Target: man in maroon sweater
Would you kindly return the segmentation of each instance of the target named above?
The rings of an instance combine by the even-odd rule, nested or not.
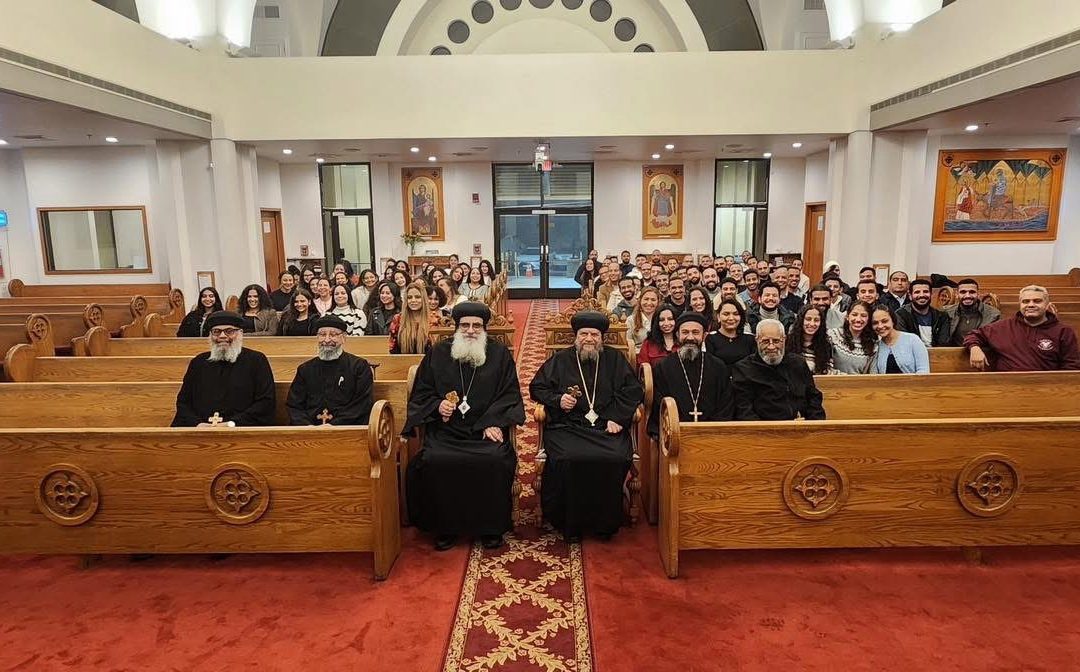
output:
[[[1048,309],[1050,304],[1048,291],[1040,286],[1032,285],[1020,290],[1020,310],[1014,318],[995,322],[971,331],[964,339],[964,347],[968,349],[972,368],[980,370],[1007,371],[1080,370],[1080,352],[1075,331],[1068,325],[1061,323]]]

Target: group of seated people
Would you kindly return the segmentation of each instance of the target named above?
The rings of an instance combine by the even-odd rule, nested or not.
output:
[[[575,275],[582,286],[610,311],[627,321],[627,339],[639,362],[656,363],[677,349],[676,323],[680,315],[690,310],[705,317],[703,350],[732,366],[756,351],[755,335],[762,320],[776,320],[784,327],[787,352],[801,357],[813,374],[930,373],[928,347],[967,347],[973,369],[998,371],[1078,369],[1080,361],[1075,331],[1058,320],[1051,308],[1049,293],[1043,286],[1027,286],[1020,292],[1020,313],[1005,319],[997,309],[980,299],[978,282],[970,277],[956,282],[939,275],[911,280],[905,271],[892,271],[885,288],[876,281],[874,267],[862,267],[854,287],[843,282],[837,262],[827,262],[821,281],[814,283],[802,272],[802,259],[794,259],[789,266],[756,259],[748,250],[741,257],[701,255],[696,263],[691,255],[664,260],[659,252],[637,254],[632,263],[629,250],[600,262],[594,249]],[[957,303],[939,308],[932,307],[934,291],[945,287],[956,293]]]
[[[450,254],[450,266],[444,269],[426,263],[416,278],[411,277],[406,260],[387,261],[382,280],[371,268],[356,273],[348,260],[340,261],[329,276],[316,274],[313,269],[291,267],[280,274],[278,288],[271,292],[259,284],[249,284],[240,292],[237,312],[243,321],[242,332],[255,336],[305,336],[315,334],[318,318],[331,314],[343,320],[349,335],[389,336],[388,350],[392,354],[422,354],[431,348],[430,328],[460,303],[470,300],[484,302],[489,298],[492,283],[496,276],[493,265],[484,259],[474,268]],[[207,318],[214,312],[223,310],[223,301],[214,287],[200,289],[197,305],[185,316],[177,332],[178,337],[204,337],[208,335]]]

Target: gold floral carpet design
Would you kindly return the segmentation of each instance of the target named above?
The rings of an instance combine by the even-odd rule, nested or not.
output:
[[[476,544],[471,550],[443,672],[481,672],[489,670],[563,672],[592,672],[593,666],[580,544],[567,545],[560,536],[549,529],[539,529],[539,502],[533,485],[536,474],[537,432],[532,418],[533,404],[529,399],[528,384],[546,357],[544,323],[558,312],[558,302],[553,300],[532,301],[516,360],[528,421],[517,433],[518,470],[517,479],[522,487],[515,515],[515,531],[506,537],[506,546],[495,551],[486,551]]]

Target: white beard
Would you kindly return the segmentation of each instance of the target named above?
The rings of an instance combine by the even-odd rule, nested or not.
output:
[[[221,345],[213,343],[211,345],[209,360],[215,362],[220,361],[224,361],[228,363],[235,363],[239,355],[242,348],[242,336],[238,336],[235,341],[227,345]]]
[[[784,359],[785,352],[782,348],[779,353],[772,355],[765,355],[763,351],[759,349],[759,354],[765,363],[771,366],[776,366]]]
[[[699,344],[693,343],[688,343],[680,346],[678,353],[679,358],[685,362],[691,362],[697,359],[701,352]]]
[[[325,361],[333,361],[338,359],[341,355],[343,351],[343,346],[327,346],[319,345],[317,355],[320,360]]]
[[[603,349],[603,345],[597,345],[594,350],[584,351],[580,345],[575,345],[578,357],[582,362],[589,361],[597,362]]]
[[[470,365],[476,368],[481,367],[486,361],[487,331],[481,332],[476,338],[470,338],[460,331],[456,331],[451,346],[451,357],[456,361]]]

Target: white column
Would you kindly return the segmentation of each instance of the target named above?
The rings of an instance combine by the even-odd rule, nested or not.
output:
[[[238,293],[247,283],[263,283],[264,269],[259,215],[255,203],[257,190],[254,148],[237,146],[232,140],[214,138],[211,142],[217,244],[222,262],[221,271],[217,279],[219,291],[225,296]]]
[[[188,303],[193,305],[198,291],[192,257],[191,239],[186,208],[184,183],[180,150],[180,143],[173,141],[157,141],[156,164],[151,165],[156,174],[152,174],[153,196],[152,207],[157,224],[155,228],[166,236],[167,261],[171,286],[182,290]]]
[[[873,134],[868,131],[856,131],[843,140],[833,142],[830,148],[830,196],[828,214],[825,261],[835,260],[840,263],[844,279],[849,283],[855,280],[859,267],[871,263],[866,259],[867,233],[870,215],[870,194],[873,148]]]

